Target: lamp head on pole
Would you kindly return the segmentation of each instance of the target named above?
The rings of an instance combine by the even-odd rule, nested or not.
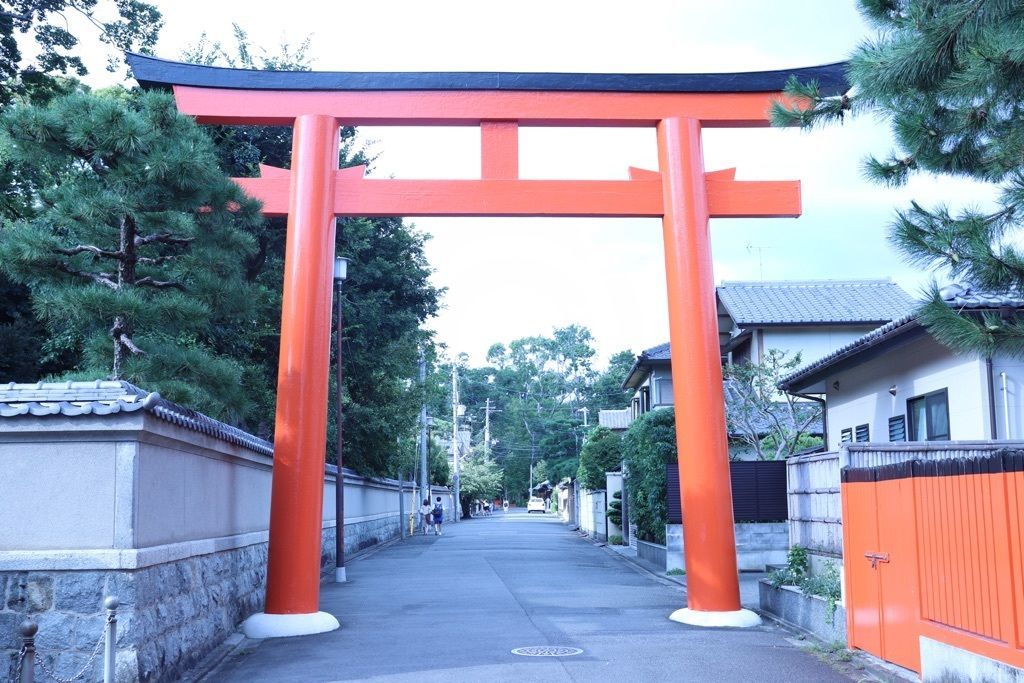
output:
[[[335,258],[333,274],[334,280],[337,282],[343,282],[347,277],[348,258],[339,256]]]

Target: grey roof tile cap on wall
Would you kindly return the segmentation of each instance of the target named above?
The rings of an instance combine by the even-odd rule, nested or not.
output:
[[[885,340],[911,330],[919,326],[918,314],[916,310],[872,331],[830,354],[812,362],[781,379],[778,386],[787,391],[797,383],[825,370],[829,367]],[[1024,298],[1017,293],[998,293],[981,290],[975,290],[968,286],[953,284],[941,288],[939,294],[951,308],[966,310],[1019,309],[1024,308]]]
[[[0,418],[15,419],[25,416],[62,415],[72,417],[83,415],[106,415],[143,410],[161,419],[177,425],[251,450],[269,456],[273,456],[273,444],[237,428],[162,398],[157,392],[147,392],[125,381],[94,380],[90,381],[43,382],[27,384],[8,383],[0,385]]]
[[[744,326],[764,324],[882,323],[902,317],[914,308],[915,300],[895,283],[887,279],[873,280],[740,281],[724,282],[716,290],[719,299],[737,325]]]

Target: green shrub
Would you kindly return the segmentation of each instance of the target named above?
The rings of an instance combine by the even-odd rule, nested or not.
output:
[[[684,569],[678,568],[673,568],[673,569],[666,571],[666,575],[673,576],[682,576],[686,573]]]
[[[825,599],[829,624],[833,623],[835,614],[841,595],[841,585],[838,566],[835,562],[826,563],[819,573],[809,574],[809,561],[807,549],[796,544],[789,551],[786,568],[774,571],[768,577],[772,585],[777,588],[784,585],[796,586],[804,593]]]
[[[620,468],[622,459],[622,440],[618,433],[603,427],[597,427],[590,432],[580,454],[577,476],[582,486],[587,489],[594,490],[602,490],[606,488],[606,472],[616,471]]]
[[[769,579],[774,587],[779,587],[783,585],[789,585],[798,586],[806,575],[809,568],[809,561],[807,549],[799,545],[795,545],[790,548],[787,558],[787,564],[786,568],[774,571],[769,575]]]
[[[613,493],[613,500],[609,502],[606,517],[614,525],[621,527],[622,523],[622,491],[617,491]]]
[[[674,411],[670,409],[659,409],[645,414],[633,422],[622,440],[622,454],[629,467],[628,491],[630,508],[630,521],[637,526],[638,538],[663,544],[665,540],[665,526],[667,515],[665,465],[677,461]]]
[[[611,545],[623,545],[623,536],[616,534],[612,534],[614,535],[610,535],[608,543]]]
[[[826,600],[829,623],[834,623],[834,617],[841,595],[841,585],[837,563],[830,562],[825,565],[821,571],[813,575],[805,575],[801,580],[798,585],[804,593],[817,596]]]

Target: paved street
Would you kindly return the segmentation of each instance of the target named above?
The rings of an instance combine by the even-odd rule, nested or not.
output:
[[[444,536],[420,536],[390,546],[348,565],[349,584],[322,586],[321,608],[338,616],[341,630],[316,636],[248,642],[211,673],[205,680],[257,682],[372,680],[377,681],[517,681],[753,681],[820,682],[849,680],[785,639],[785,633],[771,624],[755,629],[705,630],[670,622],[667,615],[684,604],[682,588],[636,568],[621,557],[576,535],[551,515],[501,514],[445,526]],[[582,654],[563,657],[523,657],[510,651],[525,646],[564,646],[582,649]]]

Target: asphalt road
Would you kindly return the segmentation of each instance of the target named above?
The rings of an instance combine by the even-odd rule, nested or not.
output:
[[[246,682],[335,681],[514,681],[518,683],[569,681],[749,681],[822,682],[850,680],[795,644],[777,627],[768,625],[753,629],[702,629],[670,622],[667,615],[686,603],[682,588],[634,567],[621,557],[578,536],[552,516],[513,512],[446,525],[443,536],[418,536],[386,547],[347,566],[348,584],[323,584],[320,608],[337,616],[341,630],[312,636],[246,642],[207,676],[206,680]],[[573,656],[517,656],[512,649],[532,646],[565,646],[583,651]]]

